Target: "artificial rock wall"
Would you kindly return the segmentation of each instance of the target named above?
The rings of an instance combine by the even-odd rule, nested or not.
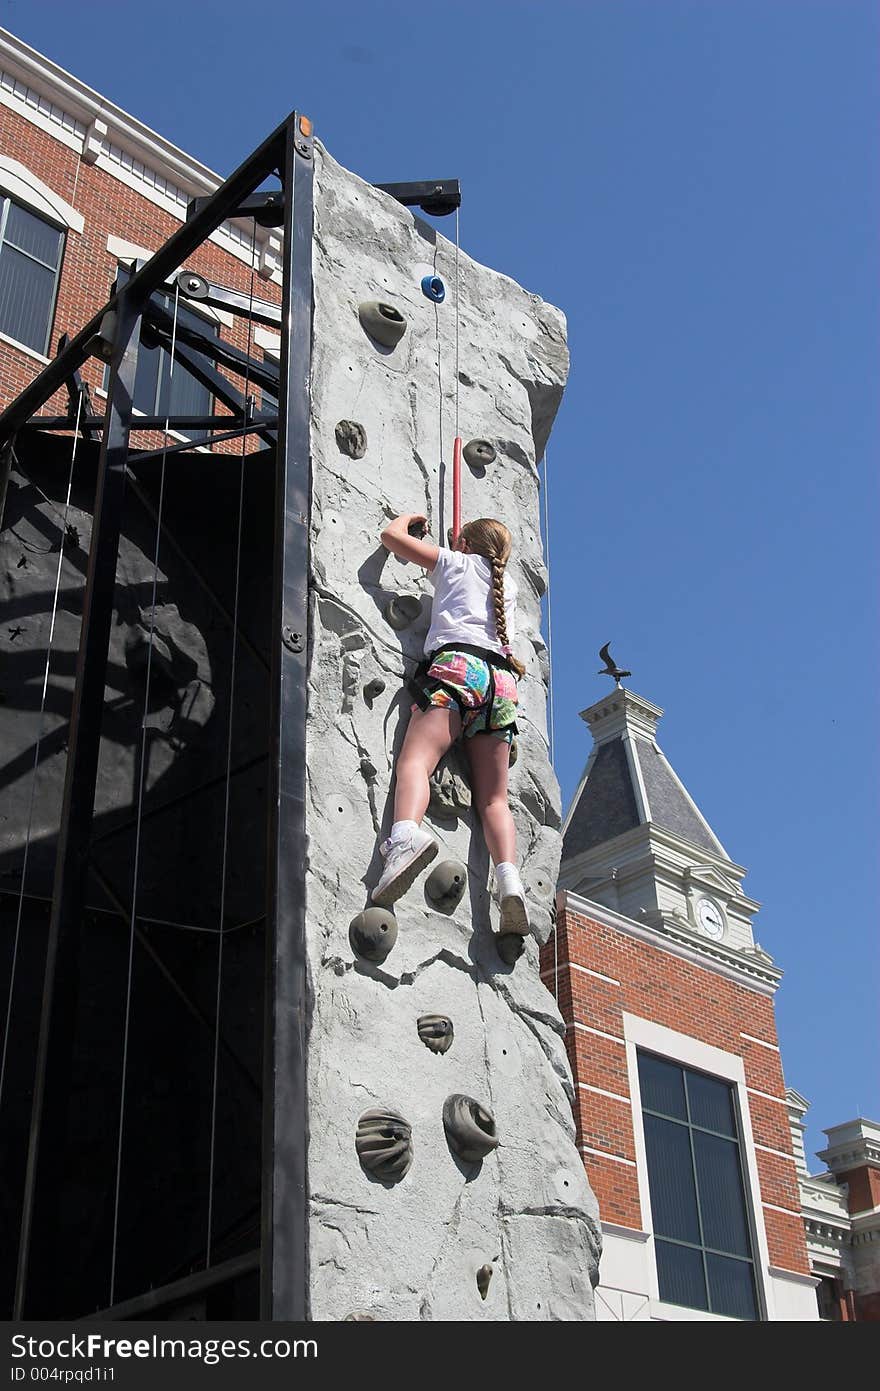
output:
[[[520,585],[516,653],[526,664],[510,793],[533,930],[519,959],[509,964],[498,951],[488,855],[469,803],[466,767],[454,753],[436,773],[428,823],[442,845],[439,858],[466,866],[466,887],[459,903],[430,901],[424,875],[395,906],[397,942],[382,962],[354,951],[348,931],[381,871],[377,844],[391,825],[393,768],[411,704],[402,684],[420,658],[430,612],[430,585],[422,570],[388,555],[377,538],[388,517],[409,511],[426,513],[432,538],[443,544],[450,524],[456,379],[456,247],[414,214],[349,173],[316,148],[312,402],[312,632],[309,682],[307,923],[311,1008],[308,1054],[311,1313],[315,1319],[438,1320],[592,1319],[599,1246],[597,1209],[574,1141],[571,1078],[556,1001],[539,978],[538,943],[549,936],[561,846],[559,789],[547,756],[547,652],[540,633],[540,600],[547,583],[539,529],[539,479],[536,467],[561,397],[568,365],[563,315],[513,281],[458,254],[460,435],[491,442],[497,457],[486,467],[462,465],[463,519],[496,515],[514,534],[511,573]],[[354,1143],[360,1118],[373,1109],[393,1112],[411,1127],[412,1161],[402,1177],[381,1178],[361,1165]],[[453,1093],[468,1096],[492,1112],[499,1144],[481,1160],[466,1162],[452,1152],[443,1123],[444,1103]],[[379,345],[361,326],[358,306],[370,300],[389,303],[406,318],[406,331],[395,347]],[[417,1027],[424,1015],[446,1015],[455,1032],[447,1052],[430,1051]],[[436,304],[420,288],[425,274],[442,277],[447,297]]]

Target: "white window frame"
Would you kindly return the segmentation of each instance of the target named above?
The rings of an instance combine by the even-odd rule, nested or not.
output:
[[[730,1084],[734,1089],[739,1117],[741,1154],[745,1183],[745,1200],[754,1248],[754,1266],[759,1314],[762,1322],[775,1319],[772,1283],[768,1276],[770,1264],[743,1061],[741,1057],[655,1023],[624,1012],[623,1025],[632,1109],[633,1128],[642,1223],[649,1235],[647,1250],[652,1318],[673,1320],[692,1319],[734,1321],[725,1316],[665,1303],[660,1298],[637,1056],[638,1049],[648,1051],[679,1065],[706,1073]]]

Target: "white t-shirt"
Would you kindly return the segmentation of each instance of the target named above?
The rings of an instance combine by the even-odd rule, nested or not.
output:
[[[484,557],[441,548],[434,570],[429,572],[434,589],[430,627],[425,642],[425,654],[429,655],[439,647],[458,642],[489,649],[501,653],[502,644],[496,629],[491,590],[492,566]],[[505,609],[508,643],[512,645],[515,637],[515,624],[517,589],[515,581],[505,572],[504,581]]]

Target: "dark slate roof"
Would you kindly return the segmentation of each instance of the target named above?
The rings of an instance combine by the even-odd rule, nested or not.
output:
[[[588,777],[581,791],[566,831],[563,844],[563,862],[604,842],[608,841],[641,824],[625,746],[619,737],[600,745]],[[697,813],[663,758],[647,740],[635,738],[632,744],[641,768],[651,823],[669,831],[717,855],[725,855],[723,848]]]
[[[583,788],[565,834],[563,845],[563,861],[623,833],[640,823],[625,750],[620,739],[614,739],[599,747],[587,781]]]
[[[635,739],[635,744],[646,791],[651,822],[717,854],[724,855],[723,849],[696,812],[661,755],[656,752],[652,744],[642,739]]]

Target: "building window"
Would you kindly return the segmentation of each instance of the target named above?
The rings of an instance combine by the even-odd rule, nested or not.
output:
[[[209,415],[212,411],[212,395],[209,389],[197,381],[179,362],[174,364],[173,376],[170,372],[169,354],[163,349],[147,346],[142,342],[139,347],[133,401],[134,408],[147,416],[184,415]],[[178,302],[177,323],[196,329],[207,336],[219,336],[218,326]],[[207,431],[187,430],[180,432],[193,439],[203,439]],[[174,296],[162,296],[162,302],[170,314],[174,312]]]
[[[0,332],[43,355],[48,355],[65,233],[5,195],[0,194]]]
[[[646,1052],[638,1051],[638,1065],[660,1299],[665,1302],[742,1319],[759,1319],[754,1263],[734,1094],[730,1084]]]
[[[134,410],[145,416],[206,416],[212,413],[212,392],[200,383],[177,361],[171,374],[170,356],[164,348],[149,347],[142,340],[138,349],[138,358],[132,405]],[[185,324],[208,336],[219,336],[219,326],[178,302],[177,324]],[[193,428],[175,432],[195,441],[206,439],[208,431]],[[174,296],[163,295],[160,302],[173,316]],[[110,370],[108,365],[104,371],[103,385],[105,392],[109,387]]]

